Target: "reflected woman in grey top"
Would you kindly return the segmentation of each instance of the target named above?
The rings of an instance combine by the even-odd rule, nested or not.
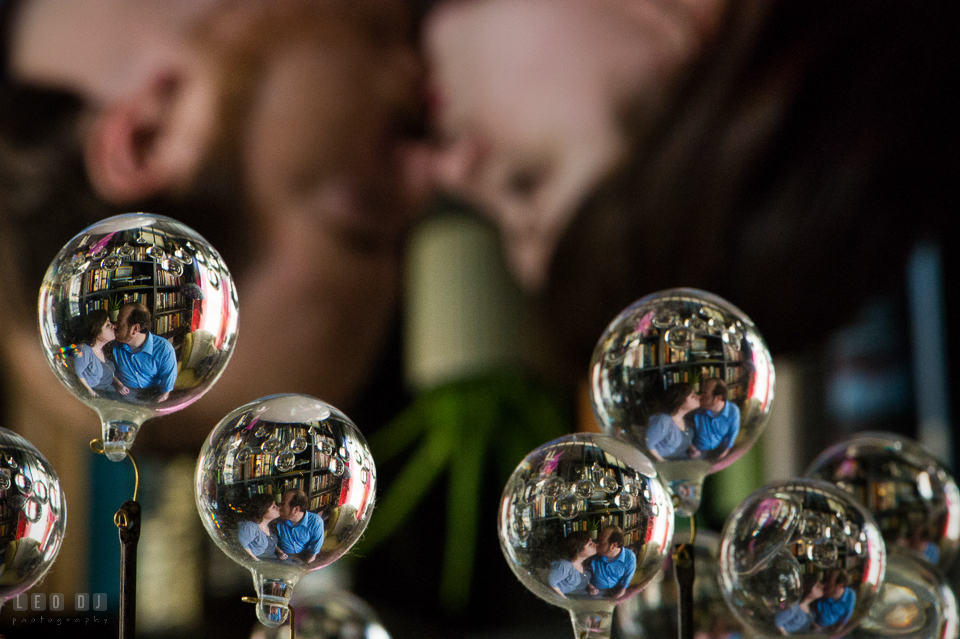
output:
[[[280,511],[275,499],[271,494],[258,494],[251,497],[248,507],[249,518],[239,523],[238,530],[238,539],[244,550],[254,558],[259,560],[278,559],[287,559],[287,554],[277,550],[278,536],[276,529],[272,524],[280,515]]]
[[[687,419],[687,415],[700,407],[699,397],[692,385],[685,383],[676,383],[666,389],[662,401],[664,412],[651,416],[646,435],[647,446],[652,456],[658,461],[670,459],[685,459],[699,456],[699,452],[691,448],[694,432],[692,421]]]
[[[114,388],[115,364],[111,358],[104,352],[104,346],[115,340],[114,325],[110,320],[106,311],[98,309],[86,314],[83,338],[84,342],[74,360],[74,369],[81,382],[91,395],[96,397]]]
[[[586,531],[576,531],[571,533],[564,539],[562,551],[562,558],[552,562],[548,580],[550,587],[562,596],[584,596],[596,594],[597,590],[590,584],[592,574],[587,560],[597,553],[595,542]]]

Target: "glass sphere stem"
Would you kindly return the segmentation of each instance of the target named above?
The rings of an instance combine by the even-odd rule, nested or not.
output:
[[[289,614],[289,639],[296,639],[296,631],[295,610],[293,606],[288,606]],[[243,597],[242,601],[249,603],[260,605],[262,600],[252,597]]]
[[[294,583],[289,580],[284,579],[266,578],[258,574],[254,573],[258,597],[256,614],[260,622],[267,627],[278,627],[286,623],[291,611],[289,604],[293,591]]]
[[[115,462],[122,461],[127,455],[136,437],[140,424],[129,420],[105,420],[102,424],[102,433],[103,451],[107,458]]]
[[[610,639],[611,635],[613,615],[613,608],[606,609],[582,610],[571,610],[570,613],[576,639]]]
[[[679,479],[669,481],[669,487],[672,494],[675,510],[675,514],[678,516],[693,518],[698,510],[700,506],[702,498],[702,482],[697,480]]]

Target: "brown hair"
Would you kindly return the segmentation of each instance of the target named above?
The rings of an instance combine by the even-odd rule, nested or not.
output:
[[[935,125],[948,117],[943,45],[951,38],[944,26],[948,3],[936,3],[922,12],[901,3],[748,1],[729,4],[721,30],[651,125],[633,127],[633,148],[623,164],[589,195],[559,244],[542,308],[559,341],[577,349],[570,353],[576,375],[609,320],[641,296],[673,286],[694,286],[730,299],[756,321],[772,350],[801,347],[822,337],[824,327],[849,318],[868,295],[897,286],[908,249],[926,226],[939,224],[950,192],[943,159],[956,138],[942,135]]]
[[[711,389],[711,397],[719,397],[725,401],[728,399],[729,392],[727,386],[720,378],[714,377],[710,377],[703,380],[701,388],[705,388],[708,382],[713,382]]]
[[[252,495],[247,506],[247,510],[248,518],[253,521],[258,523],[262,521],[272,505],[276,503],[274,496],[266,493]]]
[[[603,531],[610,531],[606,541],[611,544],[618,544],[622,549],[624,542],[624,534],[623,529],[615,525],[603,527]]]
[[[152,330],[152,320],[150,312],[144,304],[137,302],[125,302],[120,310],[120,314],[123,314],[124,310],[129,307],[130,309],[127,321],[129,325],[139,325],[141,333],[144,333]]]
[[[84,325],[82,338],[84,343],[93,346],[96,342],[98,337],[104,326],[109,319],[108,313],[102,309],[95,309],[87,314],[84,320]]]
[[[307,512],[309,509],[309,500],[305,492],[300,489],[291,489],[284,492],[284,497],[289,494],[291,496],[287,504],[292,508],[296,507],[300,508],[303,512]]]
[[[579,553],[591,539],[590,533],[586,531],[575,531],[564,537],[561,547],[561,558],[571,561],[576,559]]]

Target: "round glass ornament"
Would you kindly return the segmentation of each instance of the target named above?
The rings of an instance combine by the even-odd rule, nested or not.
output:
[[[290,603],[295,612],[296,634],[297,639],[390,639],[390,635],[381,624],[374,610],[365,602],[351,593],[337,590],[330,590],[313,594],[308,597],[295,596]],[[254,629],[249,639],[285,639],[291,637],[288,626],[269,628],[261,626]]]
[[[811,479],[795,479],[770,484],[752,493],[731,514],[722,530],[719,563],[721,591],[732,611],[748,629],[761,635],[835,636],[850,632],[869,610],[884,579],[886,554],[880,532],[871,514],[848,494],[827,482]],[[806,535],[807,525],[815,519],[820,521],[820,537]]]
[[[637,596],[617,606],[616,625],[622,639],[649,639],[678,636],[678,618],[679,594],[675,577],[672,556],[668,556],[665,566]],[[697,531],[693,547],[695,566],[693,623],[695,636],[712,637],[725,637],[733,633],[743,633],[743,626],[730,610],[722,596],[719,583],[717,563],[720,541],[719,534],[707,531]],[[689,532],[676,532],[673,543],[689,543]]]
[[[812,463],[806,472],[807,476],[825,480],[850,493],[874,515],[889,551],[910,551],[945,572],[955,560],[960,542],[960,491],[953,476],[943,465],[916,442],[896,434],[881,432],[866,432],[857,434],[826,449]]]
[[[29,590],[41,580],[54,563],[65,534],[67,514],[66,503],[57,475],[46,459],[29,441],[7,429],[0,428],[0,521],[0,527],[7,531],[0,539],[0,604]]]
[[[510,568],[527,589],[546,601],[569,611],[577,636],[609,637],[614,606],[632,597],[660,572],[670,551],[674,527],[674,511],[671,498],[650,460],[629,444],[598,433],[578,433],[552,440],[529,453],[513,472],[501,497],[498,524],[501,547]],[[593,490],[585,496],[585,480],[592,484]]]
[[[888,554],[884,582],[876,599],[861,623],[849,636],[858,639],[896,638],[901,639],[956,639],[958,635],[958,614],[956,597],[943,573],[926,561],[914,554],[894,551]]]
[[[317,399],[303,395],[287,394],[265,397],[232,411],[215,427],[202,446],[195,473],[195,495],[200,516],[209,535],[229,557],[252,572],[258,597],[257,616],[264,625],[275,627],[286,622],[292,590],[303,576],[335,561],[352,547],[367,526],[374,503],[377,471],[365,440],[354,424],[339,410]]]
[[[229,361],[236,340],[238,316],[237,292],[231,277],[214,248],[192,229],[170,218],[146,213],[131,213],[105,219],[83,230],[63,247],[46,271],[39,297],[40,332],[47,359],[58,378],[77,397],[96,411],[101,418],[104,452],[109,459],[120,462],[126,455],[145,420],[182,409],[200,398],[220,376]]]
[[[775,375],[771,356],[754,323],[740,310],[715,294],[693,289],[670,289],[644,297],[620,313],[609,325],[595,347],[590,367],[591,399],[595,416],[603,432],[627,441],[652,458],[659,472],[679,500],[678,514],[692,516],[700,506],[703,477],[728,466],[745,454],[760,436],[772,404]]]

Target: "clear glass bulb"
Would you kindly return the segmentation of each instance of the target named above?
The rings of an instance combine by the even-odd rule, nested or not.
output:
[[[869,610],[884,579],[886,556],[885,548],[873,516],[849,495],[827,482],[813,479],[795,479],[770,484],[754,492],[733,511],[722,530],[719,563],[721,591],[729,606],[745,627],[763,636],[793,635],[797,637],[838,636],[853,629]],[[807,536],[807,523],[819,519],[822,536]],[[833,536],[836,530],[849,531]]]
[[[296,615],[296,639],[390,639],[390,635],[380,622],[374,610],[365,602],[351,593],[335,590],[327,590],[302,597],[299,592],[291,603]],[[290,635],[286,627],[272,628],[260,626],[253,630],[250,639],[287,639]]]
[[[192,229],[170,218],[146,213],[132,213],[104,219],[79,233],[60,251],[46,272],[39,296],[39,320],[43,348],[54,373],[73,394],[96,411],[101,419],[105,454],[113,461],[123,460],[144,420],[180,410],[203,396],[227,366],[236,340],[238,316],[237,289],[215,249]]]
[[[0,604],[29,590],[42,579],[54,563],[65,534],[67,514],[66,503],[57,475],[49,463],[33,445],[21,436],[6,429],[0,427],[0,526],[5,532],[0,539]]]
[[[694,289],[670,289],[644,297],[623,311],[610,323],[595,348],[590,366],[591,398],[595,417],[604,432],[634,445],[653,459],[658,471],[679,500],[678,514],[691,517],[700,506],[703,477],[731,465],[751,448],[761,434],[772,404],[775,376],[771,356],[755,324],[741,311],[717,295]]]
[[[860,624],[849,636],[856,639],[877,639],[881,637],[905,639],[956,639],[958,635],[958,614],[956,597],[945,575],[925,560],[914,554],[893,551],[888,555],[884,582],[874,603]]]
[[[828,448],[817,457],[806,471],[806,475],[833,483],[853,496],[875,516],[888,549],[896,549],[913,553],[943,571],[949,570],[955,560],[960,542],[960,491],[954,478],[945,466],[914,441],[893,433],[868,432],[855,435]]]
[[[660,572],[671,549],[674,526],[674,510],[670,496],[649,459],[630,445],[599,433],[585,433],[563,436],[536,448],[520,463],[511,476],[502,495],[498,524],[501,546],[509,566],[522,583],[537,596],[570,612],[576,636],[609,637],[614,606],[632,597]],[[592,481],[593,490],[585,495],[584,480]]]
[[[375,502],[376,470],[365,440],[354,424],[336,408],[309,396],[288,394],[266,397],[234,410],[215,427],[204,443],[196,466],[195,485],[197,506],[206,529],[218,546],[232,559],[252,572],[258,597],[257,616],[264,625],[275,627],[286,622],[292,590],[302,577],[333,562],[349,550],[365,529]]]
[[[616,621],[620,636],[624,639],[652,639],[656,637],[678,637],[678,622],[679,592],[674,574],[672,557],[668,557],[664,570],[653,578],[648,586],[637,596],[617,606]],[[720,541],[718,533],[706,531],[697,531],[693,547],[696,577],[694,581],[694,636],[713,637],[724,637],[732,633],[743,633],[743,626],[726,605],[720,589],[717,563]],[[676,532],[673,543],[688,543],[690,536],[688,532]]]

